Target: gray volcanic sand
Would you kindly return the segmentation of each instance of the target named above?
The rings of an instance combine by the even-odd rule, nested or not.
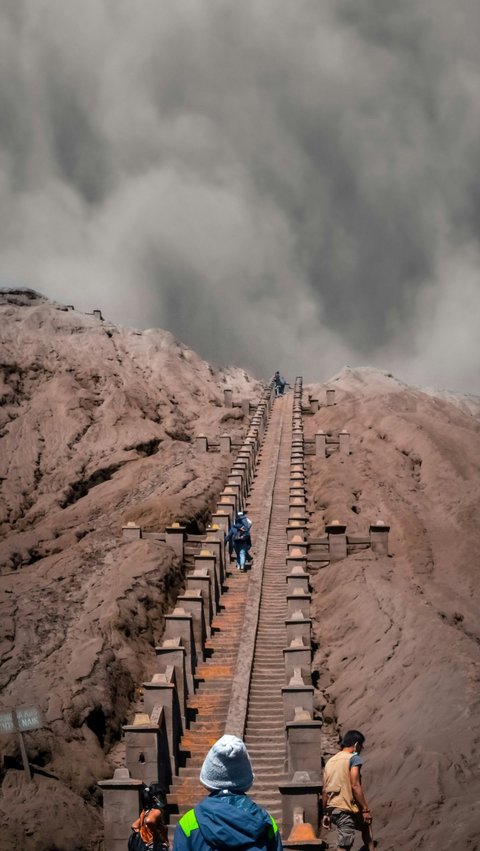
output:
[[[190,438],[201,431],[214,439],[224,432],[239,440],[247,428],[240,410],[223,408],[223,387],[233,387],[236,399],[259,396],[260,386],[239,369],[215,370],[164,331],[129,331],[61,307],[29,291],[0,294],[1,349],[0,472],[1,707],[36,704],[44,713],[45,728],[25,735],[30,760],[38,768],[33,784],[25,782],[16,736],[1,735],[0,849],[96,849],[102,846],[102,821],[96,780],[112,776],[112,748],[131,712],[136,687],[155,671],[154,645],[162,638],[164,613],[171,608],[184,579],[172,549],[154,540],[124,541],[121,526],[132,519],[153,532],[176,520],[186,523],[192,532],[202,531],[231,465],[231,457],[219,454],[198,455]]]
[[[390,557],[373,556],[367,549],[317,572],[314,579],[315,636],[318,646],[313,665],[319,673],[320,705],[327,717],[337,716],[340,729],[358,728],[367,736],[364,758],[364,785],[375,819],[375,836],[384,850],[480,848],[480,635],[478,573],[480,545],[480,398],[421,392],[373,369],[345,369],[327,385],[336,389],[336,403],[305,419],[305,434],[344,428],[351,433],[351,456],[333,455],[326,460],[309,458],[310,535],[322,535],[325,523],[335,519],[347,523],[347,534],[368,534],[369,524],[380,519],[390,524]],[[325,385],[307,388],[325,402]],[[335,846],[332,832],[328,841]]]

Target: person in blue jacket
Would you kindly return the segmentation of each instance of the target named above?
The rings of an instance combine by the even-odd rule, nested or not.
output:
[[[200,781],[211,793],[196,806],[183,815],[175,829],[173,851],[231,851],[282,851],[282,843],[278,828],[272,816],[244,793],[253,785],[254,777],[248,752],[242,740],[235,736],[226,734],[215,743],[207,754],[200,773]]]
[[[225,543],[229,543],[229,549],[230,557],[234,549],[236,556],[236,568],[244,572],[246,563],[252,560],[248,552],[251,545],[251,537],[250,532],[251,522],[243,512],[238,512],[234,523],[225,537]]]

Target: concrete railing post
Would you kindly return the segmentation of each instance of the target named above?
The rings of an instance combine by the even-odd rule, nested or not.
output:
[[[248,399],[243,399],[241,403],[242,412],[244,416],[248,418],[250,414],[250,400]]]
[[[192,615],[188,613],[182,608],[176,607],[171,614],[165,615],[165,627],[164,636],[166,640],[171,639],[180,638],[181,644],[185,649],[186,652],[185,665],[186,678],[189,695],[194,693],[194,673],[197,665],[195,640],[193,630],[193,620]]]
[[[125,761],[130,774],[140,779],[147,785],[151,783],[159,783],[166,788],[170,785],[172,776],[169,747],[163,708],[161,705],[154,707],[151,717],[141,713],[135,715],[134,723],[123,727],[125,743]]]
[[[378,520],[375,524],[370,525],[370,535],[371,549],[376,553],[382,555],[388,555],[388,539],[390,526],[385,524],[382,520]]]
[[[291,569],[286,578],[287,586],[287,595],[294,594],[296,590],[300,590],[303,594],[307,594],[309,590],[309,575],[302,564],[294,564]]]
[[[202,550],[198,555],[194,556],[194,562],[195,572],[202,570],[206,570],[211,578],[211,585],[212,601],[214,609],[214,613],[218,612],[221,592],[221,584],[220,569],[215,558],[213,553],[208,550]]]
[[[303,556],[307,556],[308,548],[308,541],[303,535],[299,534],[294,534],[291,538],[287,543],[288,553],[288,557],[298,558]]]
[[[300,707],[313,717],[313,703],[314,689],[313,685],[307,685],[303,679],[300,670],[296,669],[288,684],[282,688],[283,707],[284,711],[285,723],[294,720],[296,707]]]
[[[212,514],[212,525],[215,525],[226,535],[230,527],[230,518],[229,513],[226,508],[224,509],[223,507]]]
[[[172,665],[175,672],[175,680],[177,689],[179,706],[183,729],[186,725],[186,717],[187,699],[188,691],[186,677],[186,650],[178,636],[172,639],[165,639],[160,647],[156,645],[155,650],[157,657],[157,663],[158,673],[166,673]]]
[[[172,525],[165,528],[165,543],[172,548],[182,563],[184,559],[184,546],[186,531],[186,527],[182,526],[178,523],[173,523]]]
[[[294,538],[299,535],[304,536],[306,529],[306,520],[294,519],[290,519],[286,528],[287,539],[287,543],[291,543]]]
[[[230,435],[226,434],[222,434],[219,439],[220,447],[220,452],[223,454],[227,454],[231,453],[232,449],[231,444],[231,439]]]
[[[287,618],[291,619],[294,612],[300,611],[305,618],[310,618],[311,593],[305,592],[303,588],[296,587],[291,594],[287,594]]]
[[[319,812],[320,814],[319,800],[322,790],[322,784],[316,776],[312,778],[309,772],[301,770],[294,773],[292,779],[280,785],[279,790],[281,795],[282,811],[282,832],[285,837],[289,837],[295,822],[295,812],[300,806],[304,814],[304,822],[312,825],[315,835],[318,835],[320,827]],[[288,838],[283,843],[287,849],[292,847],[302,851],[316,847],[323,847],[321,839],[305,842],[294,841],[290,847]]]
[[[327,406],[330,406],[335,404],[335,390],[333,389],[327,389],[326,392],[326,402]]]
[[[307,645],[311,644],[311,618],[305,618],[301,610],[298,609],[293,612],[292,616],[285,621],[287,645],[288,643],[290,645],[295,638],[300,638],[306,646]]]
[[[350,455],[350,434],[345,430],[339,431],[339,450],[342,455]]]
[[[216,504],[222,508],[226,505],[231,507],[233,511],[233,519],[239,509],[239,498],[238,489],[230,485],[226,485],[220,497],[220,502]]]
[[[233,393],[232,389],[224,389],[224,406],[227,408],[232,408],[233,406]]]
[[[126,525],[122,527],[122,536],[127,539],[132,540],[140,539],[142,536],[142,529],[133,521],[129,521]]]
[[[315,434],[315,453],[317,457],[326,458],[326,435],[324,431],[320,431]]]
[[[168,666],[164,674],[154,674],[151,681],[142,684],[144,709],[147,714],[151,716],[156,706],[163,706],[165,722],[170,754],[170,762],[173,773],[177,774],[178,766],[179,745],[183,732],[183,727],[179,701],[175,678],[175,670],[173,666]]]
[[[298,771],[308,771],[312,777],[319,777],[321,762],[321,734],[322,722],[313,720],[310,714],[298,706],[295,711],[294,719],[286,723],[287,737],[287,754],[288,770],[291,775]]]
[[[325,526],[328,536],[330,560],[331,562],[343,559],[347,557],[347,546],[346,525],[340,524],[338,520],[334,520],[329,524]]]
[[[194,633],[197,661],[204,661],[205,657],[205,652],[206,630],[204,612],[204,603],[201,590],[197,589],[194,590],[190,589],[177,597],[177,605],[184,609],[188,613],[192,615],[193,633]]]
[[[285,672],[285,683],[288,684],[296,669],[300,669],[301,675],[305,680],[311,676],[311,644],[305,644],[301,638],[294,638],[288,647],[284,648],[283,652],[284,656]]]
[[[217,527],[209,527],[206,532],[205,539],[205,550],[200,551],[205,553],[208,551],[212,553],[215,559],[216,570],[219,581],[220,593],[226,576],[226,564],[225,551],[224,534]]]
[[[186,582],[186,587],[187,591],[199,589],[202,595],[204,602],[205,624],[207,637],[211,636],[211,625],[214,613],[214,592],[213,581],[208,570],[196,568],[194,572],[187,575]]]
[[[131,831],[131,825],[138,817],[141,810],[142,792],[144,785],[140,779],[132,779],[127,768],[117,768],[112,779],[100,781],[98,784],[103,793],[104,845],[105,851],[125,851]]]
[[[201,434],[195,436],[195,445],[198,452],[203,453],[208,452],[208,440],[206,436]]]

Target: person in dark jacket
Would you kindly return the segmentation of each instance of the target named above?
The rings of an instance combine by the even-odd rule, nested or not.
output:
[[[286,378],[282,377],[277,369],[272,379],[274,383],[274,392],[276,397],[279,396],[284,395],[285,388],[287,384]]]
[[[278,828],[272,816],[245,794],[254,782],[254,776],[247,750],[242,740],[234,735],[223,735],[212,747],[205,758],[200,774],[200,781],[211,793],[181,818],[175,830],[173,851],[254,851],[282,851],[282,843]]]
[[[229,544],[229,550],[230,556],[234,549],[236,556],[236,564],[238,570],[244,571],[246,562],[252,560],[249,556],[248,551],[251,546],[251,542],[250,529],[251,523],[245,516],[243,512],[239,512],[234,523],[225,537],[225,542]]]

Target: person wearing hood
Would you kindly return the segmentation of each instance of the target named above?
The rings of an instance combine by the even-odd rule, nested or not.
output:
[[[200,780],[210,794],[181,818],[175,830],[173,851],[255,851],[282,851],[282,843],[278,828],[272,816],[245,794],[253,784],[254,776],[248,752],[242,740],[235,736],[226,734],[215,743],[207,754],[200,773]]]
[[[236,556],[236,561],[237,569],[244,571],[246,563],[252,560],[248,552],[251,545],[251,537],[250,532],[251,522],[243,512],[238,512],[234,523],[229,530],[225,537],[225,543],[228,543],[230,556],[235,550]]]
[[[244,567],[246,563],[250,564],[253,560],[250,554],[250,548],[252,545],[252,537],[250,533],[252,526],[252,521],[247,516],[244,511],[237,511],[235,522],[230,528],[225,536],[225,543],[228,544],[228,551],[231,562],[233,559],[233,553],[235,552],[237,564],[237,568]],[[242,559],[241,550],[246,550]]]
[[[282,376],[281,376],[279,371],[277,370],[271,380],[274,384],[274,392],[276,397],[284,395],[285,388],[287,384],[286,379]]]

